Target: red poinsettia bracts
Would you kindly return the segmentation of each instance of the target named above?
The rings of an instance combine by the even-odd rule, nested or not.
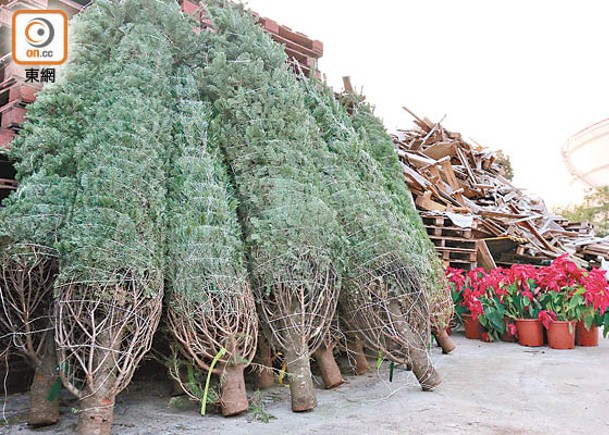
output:
[[[537,267],[530,265],[512,265],[509,269],[497,268],[487,272],[481,268],[466,272],[459,269],[447,268],[447,277],[453,289],[453,299],[460,312],[467,311],[476,319],[480,316],[488,317],[499,312],[510,318],[539,318],[547,327],[551,321],[579,319],[592,316],[599,319],[609,312],[609,285],[604,271],[594,269],[587,271],[580,268],[564,254],[552,262],[549,266]],[[508,332],[514,336],[514,324],[507,324]]]
[[[540,286],[545,289],[559,292],[569,288],[573,288],[581,286],[584,282],[585,272],[578,268],[575,263],[568,259],[566,254],[554,260],[550,266],[540,268],[537,272],[537,281]]]
[[[549,328],[549,324],[553,321],[556,321],[557,317],[555,313],[551,310],[542,310],[538,313],[538,317],[546,329]]]
[[[508,334],[514,337],[517,335],[517,328],[515,324],[513,323],[509,323],[507,326]]]
[[[505,271],[506,283],[515,283],[517,287],[524,296],[532,301],[539,291],[539,288],[536,286],[538,269],[531,265],[525,265],[515,264]]]
[[[446,268],[446,276],[449,282],[454,285],[458,289],[463,288],[466,279],[464,270],[450,267]]]
[[[586,290],[584,294],[584,297],[588,306],[592,306],[594,310],[599,312],[602,316],[609,308],[609,286],[606,278],[605,271],[597,269],[592,269],[583,279],[583,285]]]

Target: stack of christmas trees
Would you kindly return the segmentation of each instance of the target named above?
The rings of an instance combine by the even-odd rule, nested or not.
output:
[[[193,32],[194,23],[170,0],[99,0],[74,20],[75,48],[59,82],[41,92],[11,153],[19,174],[20,189],[5,202],[0,218],[3,233],[2,290],[4,308],[0,323],[35,366],[38,373],[32,389],[32,424],[48,424],[57,420],[57,374],[68,391],[80,399],[79,433],[109,433],[115,396],[130,383],[134,370],[151,347],[157,328],[169,350],[162,359],[188,396],[205,404],[210,396],[204,382],[210,372],[220,379],[219,402],[225,415],[235,415],[248,409],[243,370],[256,358],[260,381],[272,374],[271,355],[280,351],[285,357],[294,411],[307,411],[317,406],[309,361],[314,354],[328,388],[342,383],[333,352],[355,348],[360,373],[366,366],[363,350],[411,367],[423,389],[433,389],[440,381],[427,355],[430,334],[443,331],[450,317],[450,298],[432,247],[406,189],[390,139],[368,105],[341,104],[324,85],[290,71],[283,48],[271,39],[242,7],[216,0],[208,2],[205,9],[214,31]]]

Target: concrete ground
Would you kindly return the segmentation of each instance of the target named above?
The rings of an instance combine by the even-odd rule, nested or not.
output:
[[[143,382],[134,383],[117,401],[113,430],[115,434],[276,434],[475,434],[553,434],[609,433],[609,340],[601,340],[600,347],[560,351],[545,348],[527,348],[507,343],[485,343],[466,339],[458,332],[454,337],[458,347],[451,355],[442,355],[438,349],[434,349],[433,358],[445,381],[437,391],[430,393],[420,391],[412,374],[399,367],[392,382],[388,382],[388,363],[384,363],[380,370],[360,377],[348,376],[344,385],[334,390],[318,390],[319,407],[312,412],[297,415],[289,411],[289,388],[280,386],[264,392],[262,402],[267,412],[276,418],[267,423],[256,421],[252,414],[227,419],[217,415],[203,417],[197,414],[196,405],[190,405],[179,410],[170,406],[166,386]],[[14,424],[0,426],[0,434],[31,434],[72,433],[76,421],[68,403],[60,426],[33,431],[17,420],[27,407],[27,397],[23,395],[9,396],[5,404],[5,414]]]

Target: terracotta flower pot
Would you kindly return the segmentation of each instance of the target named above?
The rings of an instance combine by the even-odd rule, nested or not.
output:
[[[548,330],[548,344],[550,348],[557,349],[573,349],[575,346],[575,339],[576,321],[554,321],[549,324]]]
[[[586,329],[583,321],[579,321],[577,324],[576,329],[575,344],[578,346],[589,347],[593,347],[598,346],[599,338],[599,333],[598,328],[595,324],[591,326],[590,330]]]
[[[470,314],[463,314],[463,321],[465,330],[465,334],[466,338],[471,339],[480,339],[484,330],[484,329],[478,320],[474,320]]]
[[[543,338],[542,325],[540,319],[517,319],[516,324],[518,336],[518,343],[523,346],[532,347],[538,347],[543,345]]]

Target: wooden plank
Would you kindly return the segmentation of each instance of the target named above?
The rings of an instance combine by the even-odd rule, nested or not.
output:
[[[479,212],[481,216],[488,217],[504,219],[520,219],[527,218],[531,215],[520,213],[510,213],[499,211],[487,210],[483,210]]]
[[[436,163],[427,168],[427,170],[430,174],[429,180],[432,184],[441,189],[444,190],[442,184],[443,184],[442,179],[442,177]]]
[[[408,113],[417,121],[418,121],[418,124],[423,125],[426,123],[413,112],[406,107],[404,105],[402,108]]]
[[[415,200],[415,204],[420,208],[424,210],[433,211],[439,211],[443,212],[446,211],[446,206],[432,200],[431,199],[431,193],[432,192],[428,191],[423,194],[425,195],[420,196]]]
[[[497,267],[489,249],[488,246],[484,240],[479,240],[476,242],[477,248],[477,263],[487,271],[494,269]]]
[[[354,93],[354,89],[352,85],[350,76],[345,76],[341,79],[343,80],[343,85],[345,92],[349,93],[350,94]]]
[[[473,184],[477,184],[478,182],[469,164],[468,160],[463,151],[459,148],[457,148],[457,155],[462,164],[465,168],[468,176]]]
[[[424,177],[407,165],[402,163],[402,168],[405,174],[418,184],[421,187],[425,189],[430,185],[429,181]]]
[[[460,189],[461,187],[457,180],[451,165],[449,157],[445,157],[437,161],[439,162],[442,168],[442,171],[449,186],[455,191]]]
[[[471,229],[467,228],[455,227],[436,227],[427,225],[426,228],[429,235],[440,237],[451,237],[465,239],[471,239],[473,234]]]
[[[476,249],[477,240],[468,239],[460,237],[450,237],[430,235],[430,238],[436,247],[455,248]]]
[[[427,168],[431,166],[436,164],[436,161],[428,158],[428,157],[412,152],[398,151],[398,155],[406,159],[408,163],[417,168]]]
[[[455,145],[451,142],[439,142],[421,151],[421,153],[432,159],[438,160],[444,157],[454,157],[456,153]]]
[[[446,250],[436,249],[441,254],[441,258],[444,260],[454,261],[455,260],[460,260],[470,262],[476,261],[476,256],[477,254],[475,250],[471,251],[468,250],[466,251]]]

